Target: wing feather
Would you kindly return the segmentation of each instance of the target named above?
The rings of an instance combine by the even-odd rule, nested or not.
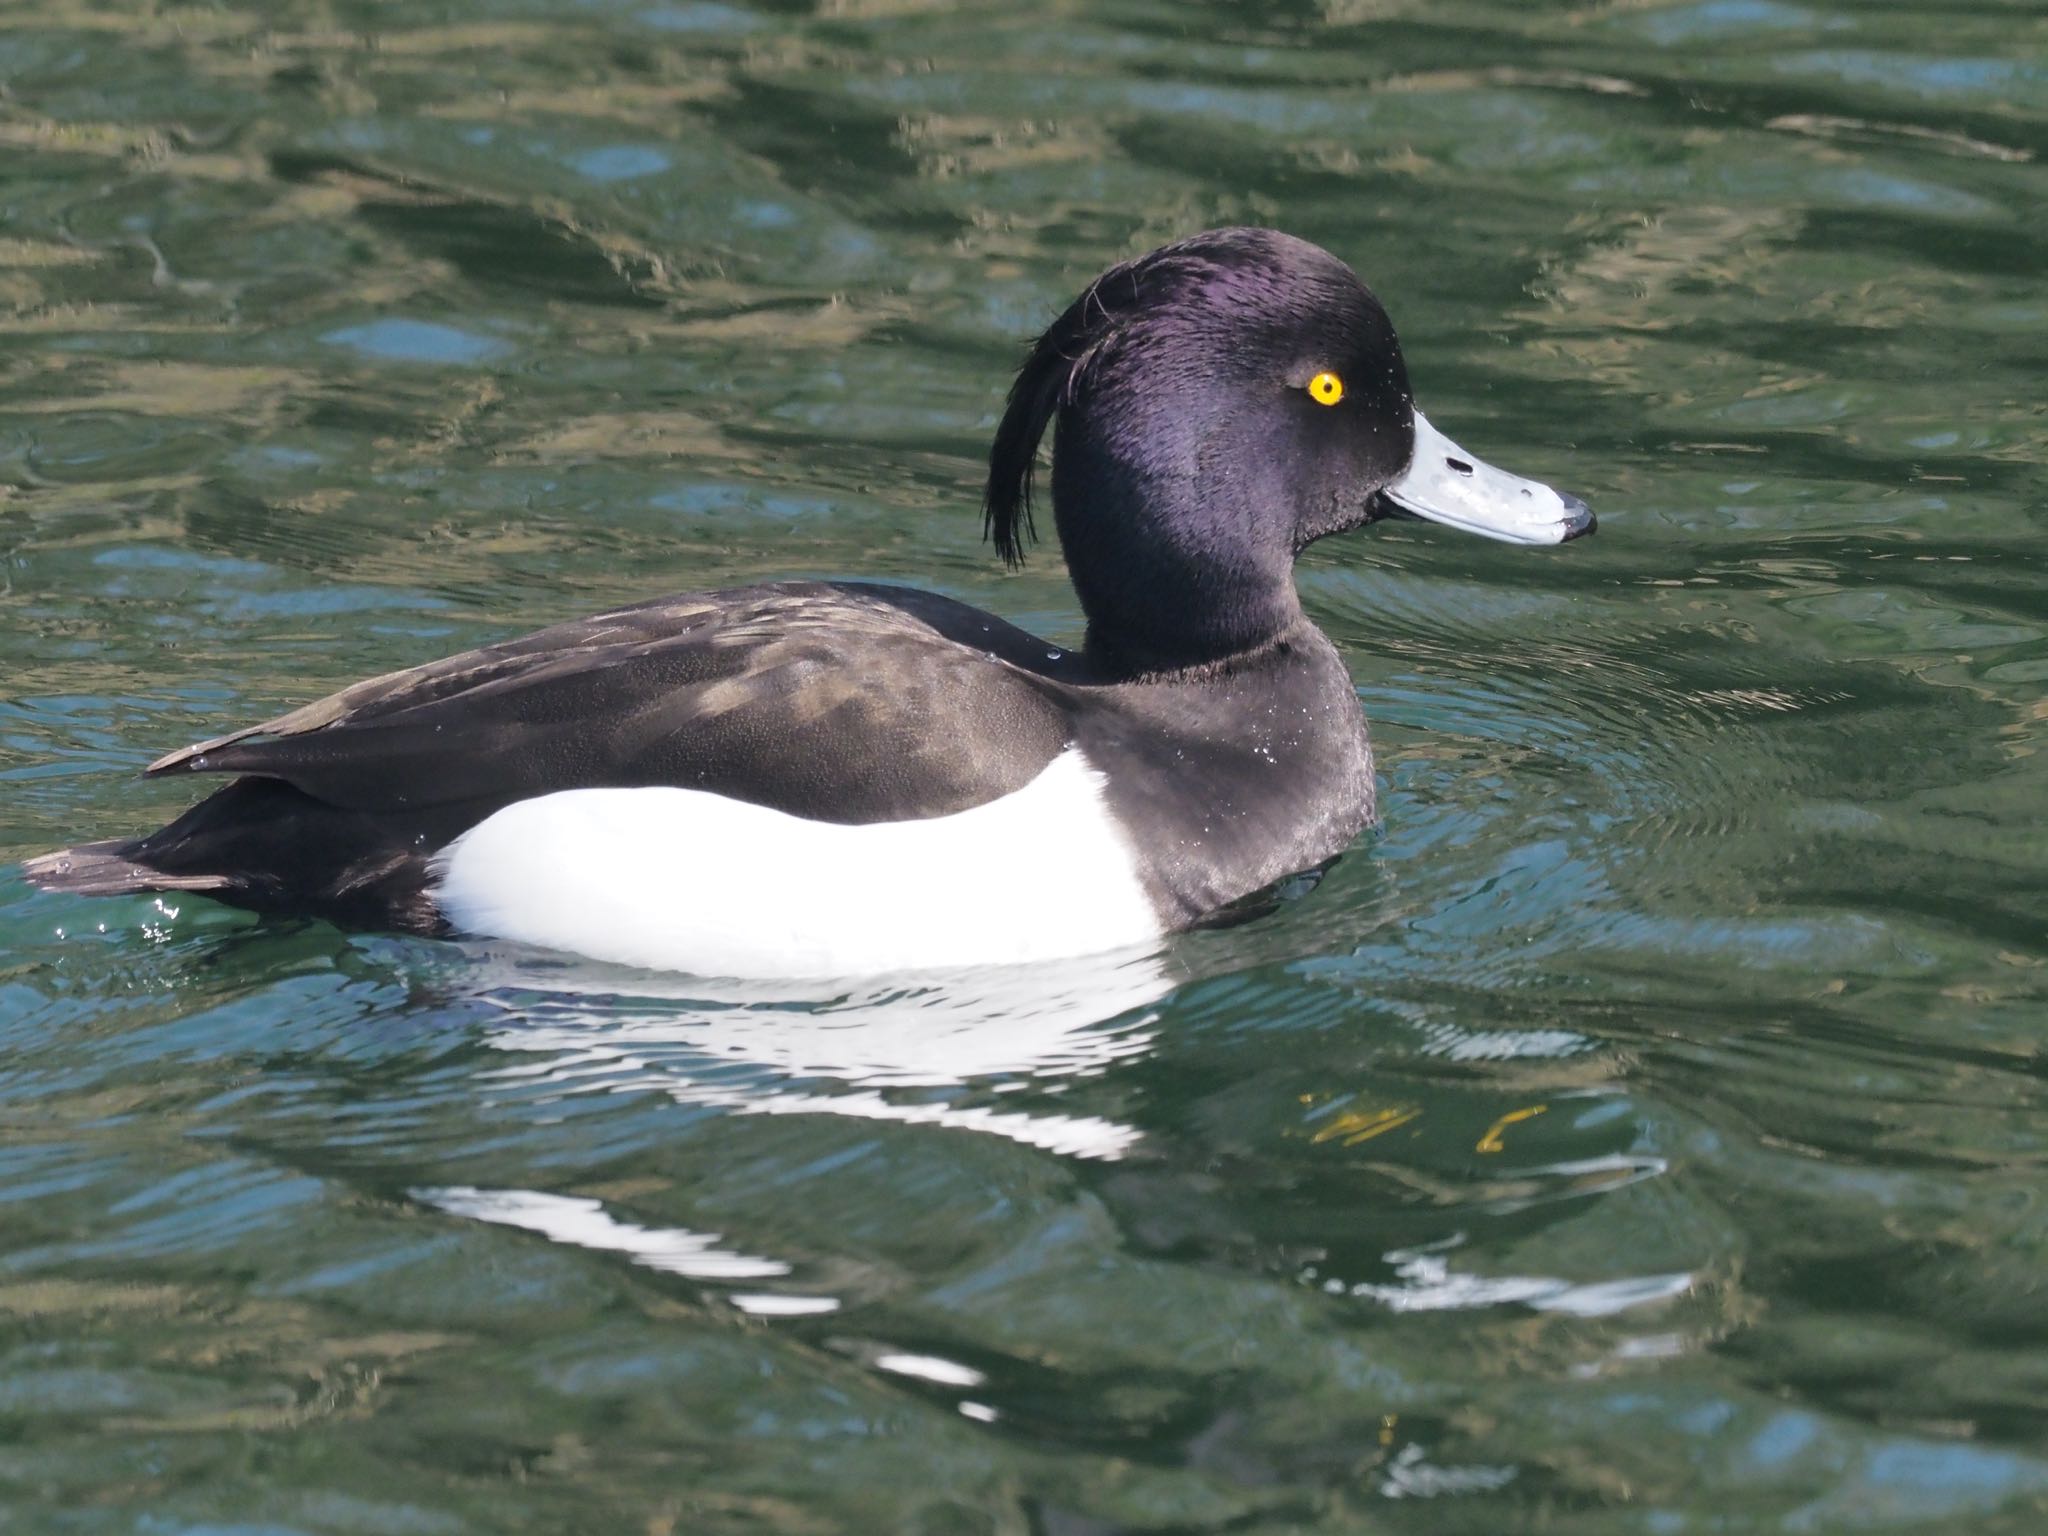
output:
[[[1056,689],[1020,663],[1045,651],[1027,635],[964,605],[908,589],[794,582],[659,601],[567,624],[362,682],[255,726],[169,753],[149,773],[222,772],[275,778],[347,811],[418,811],[439,806],[499,804],[567,788],[667,784],[703,788],[821,820],[863,822],[948,814],[1023,787],[1066,745],[1071,732]]]

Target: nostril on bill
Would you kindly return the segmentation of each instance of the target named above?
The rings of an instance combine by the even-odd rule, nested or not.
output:
[[[1473,465],[1466,461],[1453,457],[1447,457],[1445,461],[1449,468],[1461,474],[1469,476],[1473,473]]]

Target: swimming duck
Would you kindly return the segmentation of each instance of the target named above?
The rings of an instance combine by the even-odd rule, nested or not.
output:
[[[1085,644],[1067,650],[964,603],[906,586],[786,581],[646,602],[365,681],[263,723],[169,753],[147,773],[237,775],[169,825],[141,838],[94,842],[30,860],[25,873],[42,888],[85,893],[197,892],[238,906],[390,931],[494,936],[631,965],[731,976],[824,975],[1029,961],[1154,941],[1340,854],[1374,817],[1374,775],[1364,716],[1342,657],[1301,609],[1291,567],[1308,543],[1398,513],[1525,545],[1563,543],[1595,527],[1583,501],[1490,467],[1439,433],[1414,406],[1393,324],[1365,283],[1328,251],[1276,231],[1232,227],[1182,240],[1106,270],[1040,336],[1012,386],[992,448],[983,510],[989,537],[1013,565],[1034,536],[1032,485],[1038,442],[1052,422],[1051,513],[1086,623]]]

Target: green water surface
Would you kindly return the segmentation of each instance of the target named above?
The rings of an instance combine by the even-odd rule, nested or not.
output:
[[[2036,1532],[2048,1527],[2048,493],[2048,16],[2038,4],[1333,0],[1320,4],[953,5],[906,0],[45,1],[0,9],[0,1531],[148,1533],[1446,1533]],[[378,673],[567,616],[670,591],[810,574],[902,580],[954,593],[1066,641],[1078,626],[1055,554],[1002,574],[975,516],[982,455],[1021,343],[1108,261],[1230,221],[1283,226],[1350,259],[1388,303],[1431,419],[1479,454],[1593,501],[1597,539],[1527,551],[1404,523],[1316,546],[1300,570],[1306,604],[1350,660],[1380,750],[1385,827],[1280,914],[1136,960],[813,992],[606,973],[515,951],[262,924],[199,899],[90,901],[31,893],[11,861],[70,840],[146,829],[190,794],[133,777],[157,753]]]

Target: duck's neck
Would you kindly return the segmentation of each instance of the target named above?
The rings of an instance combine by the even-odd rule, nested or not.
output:
[[[1291,621],[1280,623],[1242,642],[1212,634],[1200,645],[1181,638],[1162,646],[1156,636],[1136,636],[1126,627],[1108,631],[1090,619],[1083,650],[1095,675],[1113,681],[1182,678],[1194,675],[1240,670],[1265,658],[1287,653],[1318,632],[1297,606]]]
[[[1240,464],[1211,462],[1161,468],[1136,465],[1063,422],[1051,476],[1055,517],[1069,572],[1088,623],[1086,649],[1099,668],[1112,675],[1135,676],[1210,666],[1271,646],[1305,621],[1293,581],[1293,547],[1274,531],[1292,522],[1264,504],[1264,488],[1245,476]]]

